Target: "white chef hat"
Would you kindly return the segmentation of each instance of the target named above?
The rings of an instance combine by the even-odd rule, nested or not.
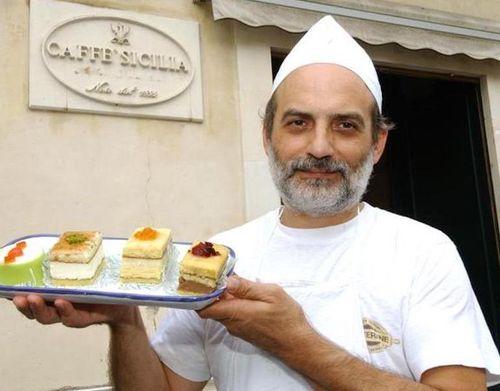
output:
[[[321,63],[328,63],[340,65],[356,73],[364,82],[376,100],[380,113],[382,110],[382,94],[380,85],[376,71],[372,61],[363,48],[336,22],[332,16],[329,15],[324,17],[312,26],[294,47],[284,60],[275,78],[272,91],[274,92],[287,76],[298,68],[307,65]]]

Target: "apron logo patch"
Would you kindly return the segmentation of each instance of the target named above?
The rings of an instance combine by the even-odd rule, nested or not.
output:
[[[398,344],[401,342],[399,340],[394,338],[389,334],[387,330],[378,323],[372,320],[363,317],[363,327],[366,341],[368,349],[370,353],[375,353],[380,352],[388,348],[394,344]]]

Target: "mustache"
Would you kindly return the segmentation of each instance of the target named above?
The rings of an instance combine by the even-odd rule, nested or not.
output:
[[[339,160],[334,159],[330,157],[326,157],[318,159],[312,156],[308,156],[295,159],[289,162],[288,163],[288,170],[287,176],[290,177],[297,171],[310,171],[312,170],[326,172],[339,172],[343,178],[346,178],[349,171],[349,166],[345,161]]]

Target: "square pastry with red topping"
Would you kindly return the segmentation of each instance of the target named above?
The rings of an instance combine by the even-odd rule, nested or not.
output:
[[[224,270],[228,258],[229,250],[225,246],[208,242],[202,242],[198,241],[193,244],[184,257],[181,262],[178,292],[182,294],[187,294],[191,295],[212,293],[216,288],[218,282]]]

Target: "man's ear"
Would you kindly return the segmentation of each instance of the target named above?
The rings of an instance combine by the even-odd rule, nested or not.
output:
[[[268,154],[268,150],[271,141],[269,136],[270,134],[267,129],[263,126],[262,129],[262,137],[264,150],[266,154],[267,156]]]
[[[384,151],[386,145],[388,134],[389,133],[387,129],[379,129],[377,136],[377,139],[374,144],[374,164],[376,164],[380,159]]]

